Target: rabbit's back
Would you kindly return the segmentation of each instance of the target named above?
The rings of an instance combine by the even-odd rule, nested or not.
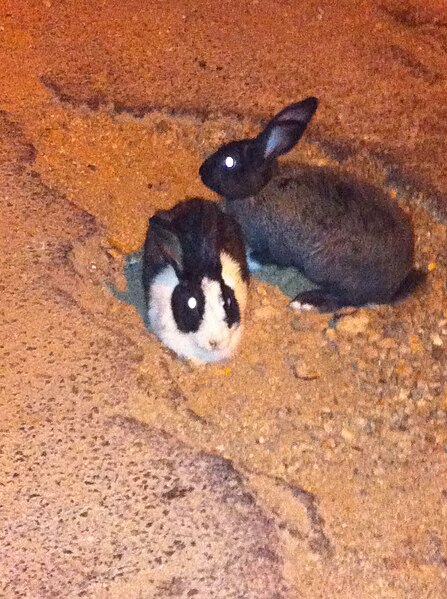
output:
[[[242,226],[248,244],[261,261],[298,267],[312,280],[360,302],[363,296],[388,296],[395,291],[412,267],[414,246],[412,226],[406,214],[380,190],[370,185],[346,178],[329,169],[311,169],[307,167],[293,167],[284,169],[275,177],[254,197],[234,201],[226,200],[227,210],[235,216]]]

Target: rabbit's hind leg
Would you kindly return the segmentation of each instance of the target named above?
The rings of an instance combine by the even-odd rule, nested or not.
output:
[[[291,308],[297,311],[317,311],[321,313],[331,313],[341,309],[342,308],[352,306],[352,304],[341,298],[333,294],[322,289],[314,289],[299,293],[290,304]]]

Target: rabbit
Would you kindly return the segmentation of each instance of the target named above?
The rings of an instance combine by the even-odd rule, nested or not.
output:
[[[248,291],[249,279],[244,241],[240,227],[233,217],[224,213],[215,202],[198,198],[191,198],[179,203],[169,210],[160,210],[150,218],[143,254],[143,284],[146,301],[148,324],[160,340],[180,357],[198,363],[206,363],[227,360],[233,355],[241,339]]]
[[[257,137],[228,143],[222,146],[201,164],[199,171],[203,184],[223,197],[224,210],[235,217],[241,225],[248,248],[248,263],[251,270],[268,263],[296,267],[319,288],[298,294],[291,305],[295,309],[333,312],[345,307],[398,302],[403,299],[417,287],[425,277],[424,273],[413,268],[414,250],[414,235],[410,218],[380,190],[368,184],[343,176],[333,169],[307,166],[277,167],[277,157],[291,150],[300,139],[318,106],[317,98],[309,97],[280,111]]]

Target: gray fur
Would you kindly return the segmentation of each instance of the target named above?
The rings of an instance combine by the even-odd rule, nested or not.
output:
[[[392,298],[413,266],[413,233],[410,221],[398,207],[375,189],[365,185],[354,187],[340,180],[336,184],[337,174],[331,170],[296,167],[289,173],[278,176],[265,186],[257,196],[236,200],[225,200],[225,210],[236,218],[242,226],[246,241],[255,259],[262,263],[273,263],[283,266],[296,266],[311,280],[354,305],[387,302]]]
[[[392,302],[418,285],[419,275],[413,268],[414,250],[414,235],[409,217],[382,191],[368,184],[342,175],[333,169],[312,167],[300,165],[277,168],[276,156],[290,150],[300,138],[317,107],[316,98],[309,98],[284,109],[273,118],[259,136],[253,139],[234,141],[221,147],[201,165],[200,174],[204,183],[224,197],[225,212],[235,216],[242,228],[253,259],[261,263],[297,267],[311,280],[320,286],[320,290],[301,294],[296,298],[298,302],[314,305],[323,311],[336,309],[342,306]],[[233,169],[225,169],[225,158],[228,154],[236,158]]]

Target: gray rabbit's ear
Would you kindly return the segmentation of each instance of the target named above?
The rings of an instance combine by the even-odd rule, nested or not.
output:
[[[293,121],[303,123],[307,126],[318,107],[318,99],[314,97],[309,97],[297,103],[291,104],[284,108],[271,119],[270,124],[274,122],[282,122]]]
[[[296,144],[302,136],[306,128],[317,108],[318,102],[316,98],[310,97],[300,102],[289,105],[277,114],[269,123],[264,131],[258,136],[257,141],[261,144],[263,155],[265,159],[273,159],[291,150]]]
[[[153,238],[165,259],[171,264],[177,273],[181,273],[183,266],[183,253],[181,244],[177,234],[173,231],[167,218],[163,218],[162,213],[158,213],[149,219],[150,231]]]

